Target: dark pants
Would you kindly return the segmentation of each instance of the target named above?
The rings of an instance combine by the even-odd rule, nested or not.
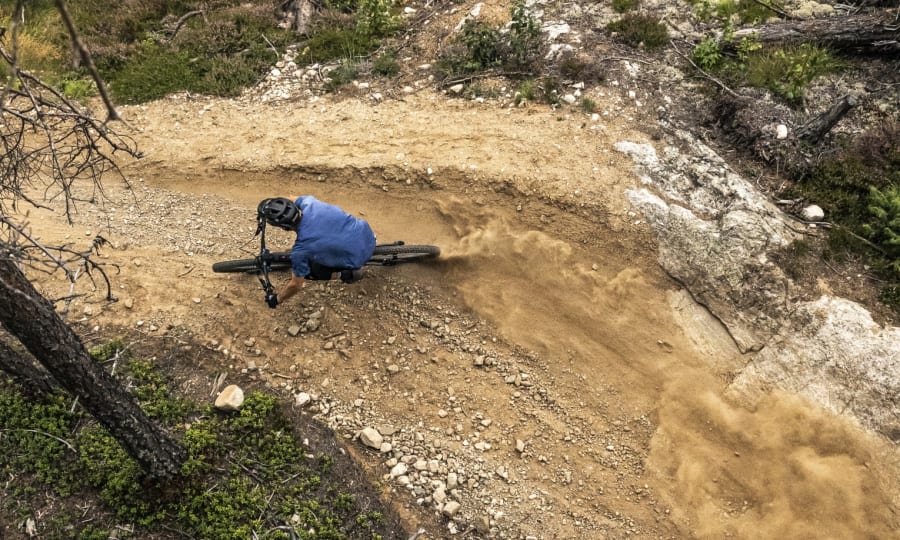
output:
[[[334,273],[341,271],[338,269],[324,266],[314,262],[310,262],[309,266],[310,268],[310,272],[306,277],[306,279],[313,280],[331,280]]]
[[[354,274],[354,269],[335,268],[324,266],[314,262],[310,262],[310,272],[305,278],[309,280],[331,280],[334,273],[340,273],[341,280],[348,283],[356,281],[360,278]]]

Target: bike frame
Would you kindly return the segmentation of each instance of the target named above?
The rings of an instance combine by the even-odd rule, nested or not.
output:
[[[274,293],[274,288],[269,279],[268,274],[271,267],[271,260],[270,251],[267,247],[265,242],[266,228],[266,222],[262,216],[258,216],[258,227],[255,234],[260,236],[260,252],[257,258],[257,263],[263,275],[259,279],[267,298]]]
[[[262,216],[258,216],[258,225],[255,236],[260,236],[260,249],[259,254],[256,258],[256,263],[262,275],[259,280],[267,298],[275,293],[274,287],[269,278],[273,256],[266,244],[265,240],[267,223]],[[375,264],[385,266],[391,266],[399,263],[397,261],[387,260],[377,262],[367,262],[366,265]],[[402,240],[387,244],[379,244],[378,247],[389,246],[397,246],[406,245]]]

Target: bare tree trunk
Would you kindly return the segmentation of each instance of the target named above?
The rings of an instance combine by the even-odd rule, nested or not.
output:
[[[299,34],[304,35],[308,33],[312,17],[316,9],[316,4],[311,0],[287,0],[280,5],[282,11],[289,22],[291,29]]]
[[[10,257],[0,257],[0,322],[42,364],[61,386],[80,399],[82,406],[107,429],[110,433],[137,462],[151,479],[162,480],[175,476],[187,455],[171,436],[147,417],[130,394],[110,375],[91,358],[77,334],[59,317],[52,305],[37,292]]]
[[[736,30],[727,44],[737,44],[744,38],[753,38],[763,42],[801,43],[806,42],[822,43],[840,49],[871,54],[881,54],[885,55],[900,52],[900,26],[894,19],[895,15],[889,11],[884,13],[839,16],[806,20],[793,20],[762,25],[757,27]]]
[[[796,131],[798,137],[814,144],[820,141],[848,111],[857,105],[857,100],[856,96],[848,94],[835,103],[826,111],[799,127]]]
[[[45,397],[52,393],[56,387],[56,383],[52,376],[45,370],[38,367],[30,356],[20,353],[9,346],[4,341],[0,340],[0,370],[10,375],[21,388],[24,394],[34,399]]]

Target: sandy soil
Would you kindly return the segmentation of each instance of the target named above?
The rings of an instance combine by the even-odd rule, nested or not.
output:
[[[262,104],[181,97],[121,110],[146,158],[124,166],[133,184],[109,187],[108,215],[85,207],[70,227],[57,215],[32,220],[45,237],[83,242],[100,232],[114,243],[102,256],[122,269],[113,279],[119,303],[104,303],[97,295],[72,307],[72,314],[104,328],[132,326],[153,337],[184,329],[223,353],[220,366],[184,366],[206,380],[210,370],[233,373],[249,367],[278,389],[315,393],[330,413],[319,413],[349,438],[361,424],[389,423],[415,435],[431,455],[444,452],[473,480],[454,495],[464,506],[455,521],[472,535],[514,538],[897,538],[896,452],[879,440],[793,396],[774,394],[753,411],[724,399],[721,389],[744,362],[725,331],[658,268],[651,234],[627,206],[624,190],[639,183],[625,157],[612,150],[616,141],[653,142],[623,115],[598,125],[582,115],[537,107],[508,109],[421,93],[380,103],[350,100]],[[368,219],[381,239],[436,244],[444,251],[437,264],[375,269],[359,285],[314,284],[298,299],[269,311],[253,277],[212,274],[211,262],[253,255],[254,207],[262,197],[310,193]],[[385,456],[349,441],[414,529],[424,525],[430,538],[451,537],[446,518],[437,516],[433,505],[380,475],[389,472]],[[286,330],[318,316],[320,327],[292,338]],[[274,236],[271,243],[288,246],[291,238]]]

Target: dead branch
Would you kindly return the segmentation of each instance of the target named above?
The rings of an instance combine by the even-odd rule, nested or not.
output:
[[[894,14],[883,9],[874,13],[856,14],[805,20],[791,20],[761,25],[756,27],[738,29],[723,45],[727,48],[734,47],[744,39],[749,38],[764,42],[774,42],[791,44],[809,42],[821,43],[843,51],[880,55],[890,55],[900,51],[900,26],[896,22]]]
[[[851,109],[857,105],[858,101],[856,95],[848,94],[841,98],[826,111],[799,127],[796,131],[798,137],[814,144],[820,141]]]
[[[205,19],[206,13],[202,10],[195,10],[187,13],[182,16],[177,20],[174,28],[171,32],[169,39],[174,39],[176,35],[185,22],[192,17],[199,15],[203,15]]]
[[[71,38],[73,46],[78,53],[81,60],[88,70],[97,87],[103,102],[106,107],[107,115],[106,123],[112,120],[122,120],[112,103],[107,93],[102,80],[87,49],[81,40],[68,11],[66,3],[62,0],[55,0],[55,4]]]
[[[707,72],[694,63],[691,58],[680,51],[673,40],[670,40],[670,43],[677,54],[687,61],[689,63],[706,78],[716,84],[726,92],[733,97],[740,99],[742,97],[731,89],[720,80]]]

